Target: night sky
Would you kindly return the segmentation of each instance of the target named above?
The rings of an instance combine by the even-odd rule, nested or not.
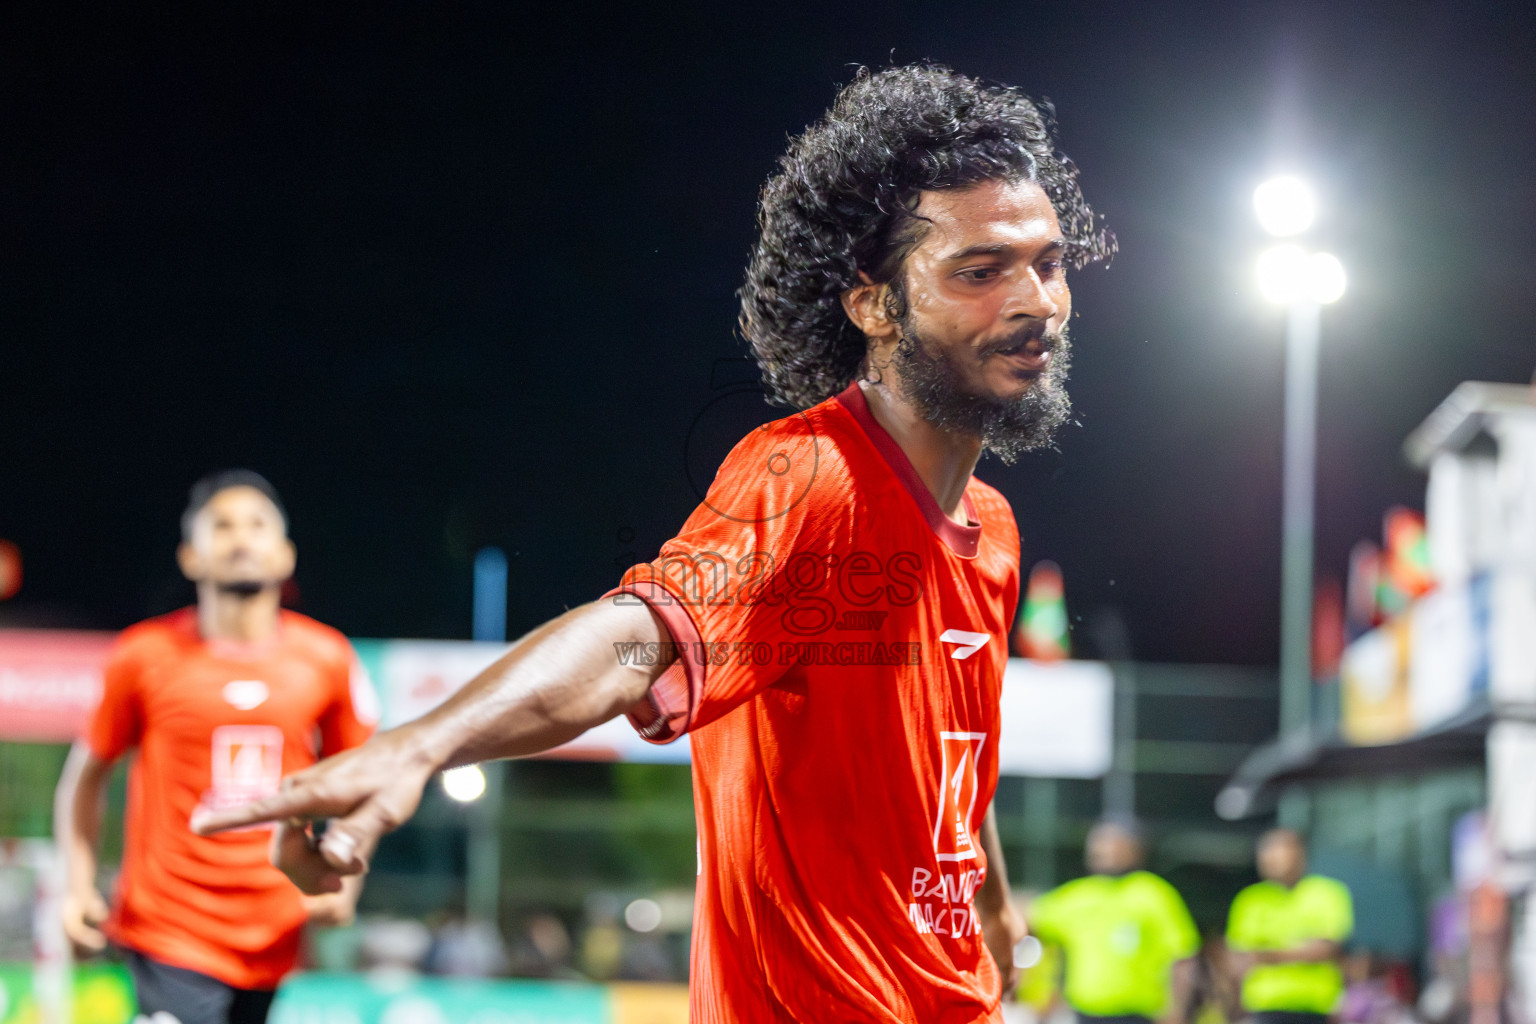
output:
[[[354,635],[461,637],[469,632],[470,562],[479,545],[504,546],[512,563],[514,632],[605,591],[632,560],[652,554],[698,501],[694,484],[751,424],[778,415],[739,391],[753,379],[733,325],[758,188],[789,135],[817,116],[857,65],[930,58],[1052,98],[1088,197],[1121,238],[1115,265],[1073,275],[1076,419],[1053,451],[978,470],[1014,503],[1026,556],[1062,564],[1073,618],[1120,608],[1140,659],[1265,664],[1277,660],[1283,315],[1256,296],[1251,188],[1271,169],[1303,170],[1321,189],[1324,221],[1310,243],[1338,252],[1351,273],[1350,293],[1323,314],[1318,569],[1342,574],[1347,551],[1393,502],[1422,505],[1423,479],[1401,459],[1400,441],[1460,380],[1527,381],[1536,364],[1536,9],[1527,4],[881,4],[671,4],[528,11],[520,5],[413,5],[406,14],[219,4],[173,11],[8,3],[0,12],[0,532],[23,548],[28,577],[0,623],[117,628],[190,599],[171,559],[187,485],[209,469],[245,464],[268,475],[286,496],[300,553],[301,609]]]

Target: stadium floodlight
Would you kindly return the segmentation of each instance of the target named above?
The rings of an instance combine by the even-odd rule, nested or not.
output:
[[[1259,255],[1257,262],[1258,283],[1261,293],[1271,302],[1286,304],[1294,302],[1301,298],[1306,290],[1308,263],[1308,255],[1297,245],[1283,245],[1270,248]]]
[[[1347,285],[1343,263],[1333,254],[1309,252],[1298,244],[1287,243],[1265,250],[1257,260],[1257,282],[1262,295],[1287,309],[1283,503],[1282,514],[1282,607],[1280,667],[1281,731],[1288,736],[1311,728],[1311,639],[1314,533],[1317,370],[1321,306],[1341,299]],[[1259,185],[1252,198],[1259,224],[1272,236],[1296,236],[1313,226],[1318,212],[1311,188],[1298,177],[1275,177]]]
[[[1255,212],[1262,227],[1272,235],[1283,237],[1299,234],[1307,230],[1316,219],[1316,205],[1311,188],[1301,179],[1289,175],[1268,179],[1256,188],[1253,198]]]
[[[1257,273],[1260,292],[1270,301],[1282,304],[1307,303],[1327,304],[1337,301],[1345,292],[1346,278],[1343,265],[1336,256],[1326,253],[1307,253],[1299,246],[1288,244],[1267,249],[1258,257]]]
[[[1309,259],[1309,285],[1312,300],[1322,304],[1328,304],[1339,300],[1346,290],[1347,280],[1342,262],[1335,256],[1329,253],[1313,253]]]
[[[480,798],[486,790],[486,778],[479,765],[468,765],[446,770],[442,775],[442,786],[447,796],[460,803],[470,803]]]

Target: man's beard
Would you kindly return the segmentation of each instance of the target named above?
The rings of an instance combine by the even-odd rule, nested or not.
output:
[[[1032,380],[1027,390],[1016,399],[1002,400],[965,391],[962,375],[949,357],[933,355],[922,337],[912,327],[910,314],[903,321],[894,359],[899,368],[901,391],[927,421],[944,431],[980,437],[984,450],[995,454],[1006,464],[1013,464],[1020,454],[1047,446],[1071,412],[1071,402],[1064,385],[1070,366],[1071,345],[1065,324],[1058,333],[1043,333],[1035,326],[988,345],[984,352],[1003,351],[1036,337],[1050,354],[1044,370]]]
[[[271,586],[269,582],[254,580],[230,580],[216,582],[215,587],[219,592],[229,595],[249,598],[259,594]]]

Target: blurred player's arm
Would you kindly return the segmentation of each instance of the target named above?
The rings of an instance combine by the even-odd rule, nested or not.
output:
[[[1170,992],[1167,1012],[1158,1020],[1156,1024],[1183,1024],[1188,1018],[1197,977],[1197,958],[1193,955],[1174,961],[1170,968]]]
[[[274,860],[305,894],[340,892],[344,877],[363,874],[379,838],[411,817],[431,776],[446,768],[486,760],[535,754],[559,745],[637,705],[671,660],[657,657],[655,665],[625,664],[617,654],[623,644],[670,644],[670,633],[646,604],[603,599],[574,609],[527,634],[504,656],[429,714],[286,778],[281,793],[238,808],[195,815],[193,829],[202,834],[269,820],[280,823],[274,838]],[[307,822],[331,818],[320,841],[310,842]]]
[[[112,762],[99,759],[86,744],[77,741],[71,748],[55,793],[54,810],[54,837],[66,868],[66,886],[62,908],[65,933],[79,954],[102,952],[106,945],[106,938],[99,927],[108,915],[108,907],[96,886],[97,856],[105,789],[113,768]]]
[[[987,873],[976,893],[975,903],[986,943],[998,966],[1005,998],[1011,996],[1018,983],[1018,970],[1014,962],[1014,946],[1027,935],[1024,919],[1012,902],[1006,866],[996,825],[994,805],[989,807],[980,832],[981,843],[987,858]]]
[[[1227,937],[1229,950],[1228,965],[1235,978],[1239,979],[1254,967],[1292,963],[1317,963],[1335,960],[1341,955],[1343,939],[1348,936],[1353,924],[1352,910],[1346,896],[1339,906],[1332,908],[1334,920],[1326,922],[1325,934],[1286,948],[1271,948],[1271,938],[1259,924],[1261,918],[1252,906],[1245,889],[1234,902],[1229,914]]]
[[[1260,965],[1273,965],[1295,963],[1316,963],[1334,961],[1342,955],[1342,944],[1331,939],[1319,938],[1310,940],[1290,948],[1273,950],[1251,950],[1240,954],[1244,959],[1245,969]]]

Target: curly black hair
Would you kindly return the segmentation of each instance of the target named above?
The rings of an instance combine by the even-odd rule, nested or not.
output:
[[[1037,182],[1053,204],[1067,242],[1066,262],[1073,268],[1112,258],[1117,248],[1113,233],[1104,227],[1081,195],[1076,165],[1054,147],[1054,109],[1010,87],[985,83],[933,63],[870,71],[864,68],[841,90],[829,112],[794,139],[760,195],[759,233],[741,290],[740,327],[759,364],[771,401],[796,408],[806,408],[844,389],[857,376],[866,353],[866,340],[841,308],[841,293],[858,283],[861,270],[877,283],[897,281],[903,262],[921,237],[915,210],[921,191],[965,186],[986,180]]]

